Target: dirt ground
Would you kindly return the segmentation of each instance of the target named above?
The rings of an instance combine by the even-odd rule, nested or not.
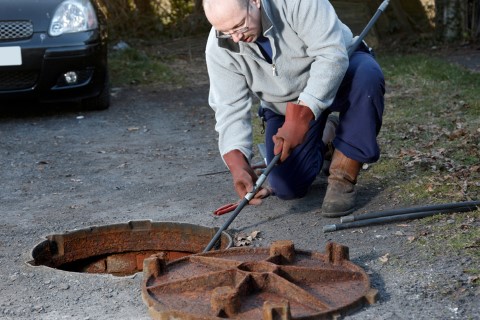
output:
[[[229,176],[218,154],[213,112],[207,106],[208,83],[202,58],[194,57],[187,61],[179,61],[178,67],[192,70],[188,86],[168,88],[113,88],[111,109],[100,112],[82,112],[72,108],[38,106],[20,113],[14,105],[5,106],[0,116],[0,177],[2,184],[0,195],[0,319],[150,319],[141,297],[142,273],[127,277],[66,272],[45,267],[33,267],[25,263],[31,259],[30,250],[47,235],[99,225],[122,223],[133,220],[173,221],[220,227],[229,216],[215,217],[211,212],[219,206],[236,200]],[[379,291],[378,302],[351,315],[346,319],[480,319],[480,287],[469,280],[463,270],[477,268],[469,258],[453,256],[430,256],[406,240],[414,232],[417,222],[374,226],[328,233],[322,233],[322,227],[339,221],[320,217],[319,212],[326,185],[325,177],[319,176],[307,198],[285,202],[272,197],[259,207],[246,207],[230,226],[230,233],[260,231],[260,238],[253,241],[253,246],[268,246],[273,240],[292,239],[298,248],[323,252],[327,241],[334,241],[350,247],[350,259],[365,269],[371,278],[371,286]],[[359,188],[360,212],[388,209],[393,195],[385,192],[381,185],[364,185],[360,177]],[[478,69],[480,65],[479,50],[473,65]]]

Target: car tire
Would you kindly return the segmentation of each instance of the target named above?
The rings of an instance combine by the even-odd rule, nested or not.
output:
[[[97,96],[92,98],[84,99],[82,102],[82,109],[87,110],[105,110],[109,108],[110,104],[110,83],[108,74],[107,72],[105,79],[105,83],[102,92]]]

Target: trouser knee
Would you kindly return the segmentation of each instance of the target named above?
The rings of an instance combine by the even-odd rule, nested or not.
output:
[[[321,134],[325,125],[327,114],[321,116],[318,120],[312,122],[304,142],[293,150],[287,159],[272,170],[268,178],[269,184],[276,196],[281,199],[288,200],[304,197],[307,193],[308,189],[315,179],[321,168],[323,163],[323,154],[324,148]],[[259,113],[266,122],[265,141],[267,152],[267,160],[271,161],[274,156],[273,151],[274,147],[272,137],[284,123],[285,117],[270,110],[266,109]]]

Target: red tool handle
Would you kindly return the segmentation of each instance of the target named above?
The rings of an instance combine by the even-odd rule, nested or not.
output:
[[[235,210],[238,206],[238,201],[237,203],[233,203],[227,204],[223,206],[220,207],[213,212],[215,216],[216,215],[222,215]]]

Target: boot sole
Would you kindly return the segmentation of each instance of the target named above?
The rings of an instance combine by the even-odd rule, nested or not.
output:
[[[332,218],[340,217],[348,215],[354,212],[355,208],[353,208],[346,211],[340,212],[321,212],[321,215],[325,217]]]

